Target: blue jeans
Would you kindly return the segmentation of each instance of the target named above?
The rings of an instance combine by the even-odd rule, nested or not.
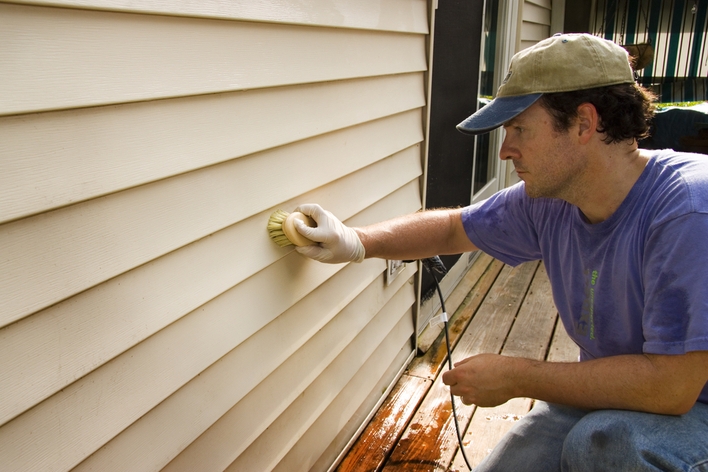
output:
[[[669,416],[620,410],[608,410],[588,411],[537,401],[533,409],[510,430],[486,459],[475,468],[475,472],[529,472],[533,471],[546,472],[561,471],[565,472],[608,471],[675,471],[708,472],[708,404],[697,403],[690,412],[681,416]]]

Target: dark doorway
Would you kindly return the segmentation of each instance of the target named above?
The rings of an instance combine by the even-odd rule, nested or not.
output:
[[[473,180],[473,162],[475,147],[475,138],[456,131],[456,125],[477,110],[479,73],[484,0],[445,0],[439,2],[435,17],[430,115],[430,126],[426,204],[427,208],[455,207],[468,205],[471,200]],[[429,274],[423,273],[422,292],[424,300],[430,298],[434,292],[433,281]],[[449,268],[456,263],[460,255],[442,257],[445,266]]]

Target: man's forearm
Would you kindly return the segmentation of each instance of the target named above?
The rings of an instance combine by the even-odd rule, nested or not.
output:
[[[657,374],[646,357],[639,355],[633,356],[621,356],[578,363],[552,363],[533,361],[526,361],[520,371],[518,389],[528,396],[546,401],[565,404],[588,409],[624,409],[669,414],[683,414],[684,402],[676,398],[676,393],[659,386],[663,383],[655,378]]]
[[[526,396],[556,403],[561,403],[588,409],[623,409],[665,414],[683,414],[693,406],[705,381],[705,374],[694,375],[696,370],[701,371],[692,361],[697,360],[696,353],[680,356],[633,355],[616,356],[579,363],[552,363],[526,360],[519,368],[518,389]]]
[[[622,409],[665,414],[683,414],[693,406],[708,377],[708,352],[700,351],[677,356],[635,355],[616,356],[577,363],[554,363],[493,355],[474,356],[459,363],[455,369],[446,373],[444,379],[454,394],[462,397],[464,402],[487,406],[497,405],[515,397],[528,397],[588,409]]]
[[[366,253],[366,257],[376,257],[390,259],[408,260],[424,258],[442,254],[456,254],[477,249],[465,235],[460,216],[460,210],[431,210],[408,215],[361,228],[354,228],[364,246]]]

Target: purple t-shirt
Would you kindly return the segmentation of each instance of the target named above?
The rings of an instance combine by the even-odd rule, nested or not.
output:
[[[668,150],[655,152],[638,180],[616,212],[609,219],[597,224],[587,224],[578,208],[562,200],[546,198],[531,199],[526,195],[523,182],[501,191],[484,201],[463,209],[462,220],[469,239],[483,251],[510,265],[533,260],[543,260],[550,279],[555,303],[568,334],[580,347],[580,360],[627,354],[681,354],[691,351],[708,350],[708,155],[681,153]],[[708,404],[708,383],[698,399]]]

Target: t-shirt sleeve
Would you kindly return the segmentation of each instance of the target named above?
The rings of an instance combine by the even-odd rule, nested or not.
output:
[[[645,340],[643,352],[657,354],[682,354],[692,351],[708,349],[708,214],[700,213],[690,213],[663,224],[649,234],[644,253],[647,258],[644,265],[645,305],[642,324]]]
[[[479,249],[509,265],[515,266],[523,262],[541,259],[538,236],[530,216],[531,208],[531,199],[526,196],[523,184],[520,183],[501,191],[483,201],[465,208],[462,213],[462,222],[468,237]]]

